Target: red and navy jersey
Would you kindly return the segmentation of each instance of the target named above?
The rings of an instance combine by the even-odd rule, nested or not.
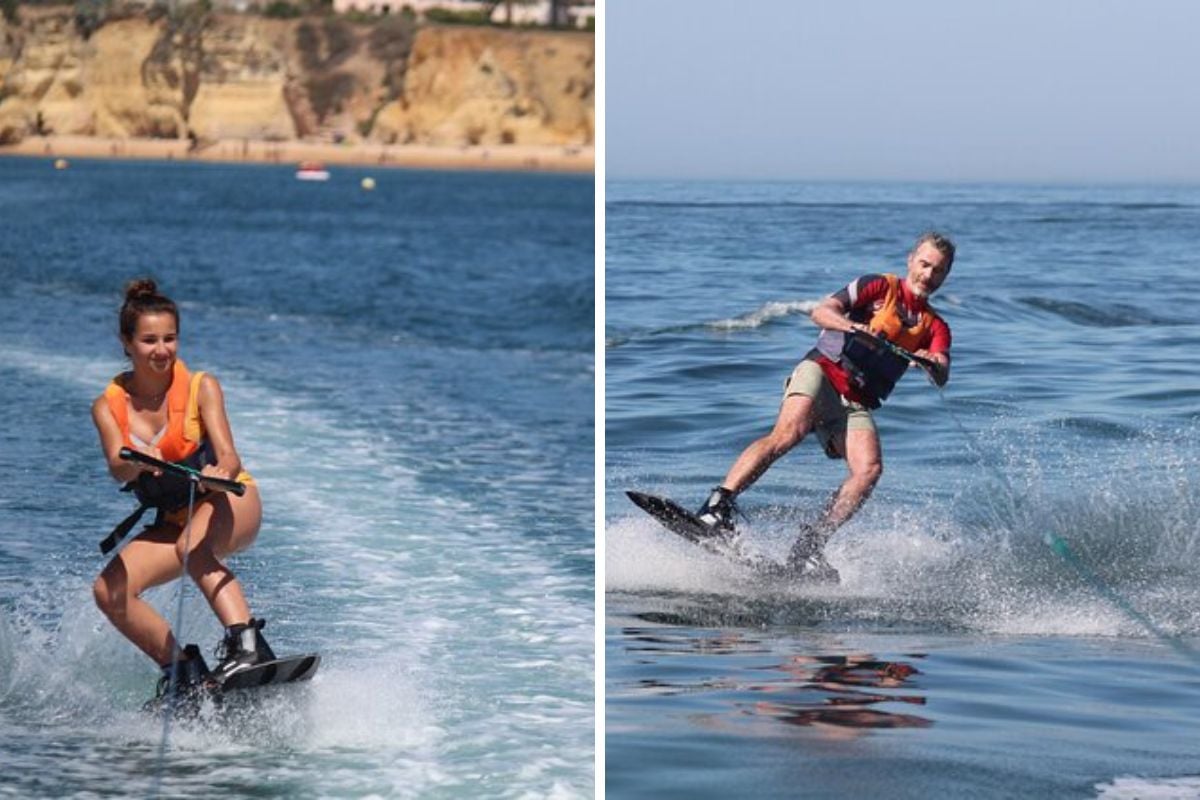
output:
[[[929,329],[913,350],[925,349],[932,353],[949,353],[951,345],[951,332],[949,326],[927,303],[926,299],[910,292],[906,282],[901,280],[898,285],[899,297],[898,310],[905,327],[916,326],[923,311],[931,316]],[[888,280],[883,274],[867,274],[856,279],[833,295],[848,311],[848,316],[854,322],[868,324],[883,305],[888,292]],[[864,396],[851,380],[846,370],[838,361],[844,346],[844,335],[841,331],[822,330],[817,343],[818,356],[816,360],[835,389],[847,399],[872,407],[878,406],[878,400]]]

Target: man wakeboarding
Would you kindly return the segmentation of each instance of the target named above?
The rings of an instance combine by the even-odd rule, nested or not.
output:
[[[949,378],[951,335],[949,327],[927,302],[947,278],[955,257],[955,244],[937,231],[921,234],[908,255],[906,275],[867,274],[820,301],[810,317],[821,329],[816,346],[805,355],[786,381],[782,403],[772,431],[748,445],[693,517],[706,528],[705,545],[714,550],[717,544],[732,553],[738,553],[735,499],[761,476],[777,460],[814,431],[828,457],[845,460],[849,474],[827,504],[818,520],[803,529],[789,552],[784,574],[811,580],[837,582],[839,573],[825,559],[824,548],[831,535],[861,507],[879,480],[883,469],[880,441],[871,413],[886,399],[911,362],[920,364],[939,387]]]

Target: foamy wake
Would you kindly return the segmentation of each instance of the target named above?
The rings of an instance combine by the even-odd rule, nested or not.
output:
[[[730,561],[707,552],[667,532],[651,519],[640,515],[611,521],[606,528],[605,561],[606,588],[611,591],[673,591],[691,593],[713,592],[723,588],[734,592],[751,574]]]
[[[1176,800],[1195,800],[1200,797],[1200,776],[1187,776],[1171,778],[1148,778],[1136,776],[1120,776],[1109,782],[1095,785],[1097,800]]]
[[[579,577],[551,556],[539,537],[513,536],[511,519],[452,489],[440,492],[421,479],[421,463],[410,450],[462,421],[453,405],[421,414],[417,442],[394,441],[363,425],[314,407],[307,397],[276,393],[233,371],[222,377],[232,398],[231,418],[244,443],[244,455],[263,488],[271,516],[255,548],[240,556],[235,567],[254,589],[255,608],[274,621],[279,645],[316,629],[326,661],[310,685],[295,687],[251,716],[258,726],[232,730],[229,724],[176,727],[171,734],[171,758],[195,760],[215,749],[240,754],[254,747],[301,752],[309,763],[295,762],[295,773],[309,781],[314,764],[324,765],[326,781],[355,796],[400,796],[448,786],[468,786],[485,774],[491,789],[551,796],[590,795],[593,709],[593,613],[579,601]],[[20,718],[72,725],[83,731],[113,731],[148,752],[156,752],[162,726],[137,711],[156,675],[154,667],[115,634],[90,599],[90,575],[39,575],[26,593],[27,614],[0,616],[0,702]],[[72,397],[89,398],[121,365],[97,365],[85,358],[11,349],[0,352],[0,365],[59,383]],[[186,586],[183,638],[209,645],[220,636],[220,628],[193,585]],[[490,420],[488,445],[519,456],[531,444],[519,425]],[[505,479],[545,485],[549,470],[535,458],[517,464]],[[178,582],[148,592],[147,599],[174,619]],[[356,778],[347,767],[364,759],[373,766]],[[510,766],[524,764],[514,786]],[[271,774],[289,780],[289,766]]]
[[[805,300],[785,302],[769,302],[757,309],[747,314],[731,318],[708,323],[708,327],[718,330],[728,331],[754,329],[761,327],[779,318],[800,314],[808,315],[817,307],[818,301]]]

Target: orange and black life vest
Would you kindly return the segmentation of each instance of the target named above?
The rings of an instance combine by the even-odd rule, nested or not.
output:
[[[172,381],[165,398],[168,412],[167,428],[162,438],[156,443],[164,460],[178,463],[192,456],[204,443],[204,431],[199,412],[198,395],[200,382],[205,372],[190,373],[182,359],[176,359],[173,370]],[[125,386],[129,378],[128,372],[114,378],[106,388],[104,395],[108,406],[122,434],[125,446],[133,448],[129,419],[129,394]]]
[[[883,274],[888,284],[888,290],[880,307],[874,313],[868,324],[871,331],[882,336],[894,344],[906,350],[912,351],[920,348],[931,331],[933,316],[927,309],[921,311],[915,324],[911,327],[905,325],[900,312],[901,295],[900,280],[895,274]]]
[[[182,360],[176,359],[171,383],[165,399],[168,419],[166,429],[156,444],[166,461],[183,464],[196,470],[215,462],[207,442],[199,410],[198,394],[203,372],[190,373]],[[192,482],[178,475],[167,473],[157,476],[144,472],[120,490],[134,493],[140,506],[116,527],[99,545],[103,554],[109,553],[151,507],[157,509],[155,524],[160,524],[170,513],[184,508],[195,495]],[[134,448],[129,418],[128,372],[114,378],[103,393],[107,404],[121,432],[124,446]]]
[[[867,335],[845,334],[839,361],[857,388],[863,392],[868,407],[877,408],[888,396],[909,365],[908,361]],[[921,310],[914,325],[906,325],[900,310],[901,296],[900,278],[893,274],[886,274],[882,276],[887,282],[887,291],[882,302],[867,323],[871,332],[906,350],[916,350],[924,346],[932,328],[934,316],[928,309]]]

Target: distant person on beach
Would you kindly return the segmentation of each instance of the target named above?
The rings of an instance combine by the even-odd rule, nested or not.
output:
[[[827,503],[819,520],[802,531],[789,553],[787,567],[794,575],[836,581],[839,575],[824,557],[825,542],[864,504],[883,472],[881,445],[870,410],[878,408],[909,364],[885,347],[872,346],[872,333],[930,362],[929,375],[941,387],[949,378],[951,335],[949,327],[927,302],[948,276],[955,256],[955,244],[943,234],[931,232],[920,235],[908,256],[906,275],[872,274],[861,276],[839,291],[823,299],[810,317],[822,329],[815,348],[809,351],[786,380],[783,400],[772,432],[748,445],[696,514],[727,546],[736,547],[735,498],[755,482],[771,465],[814,430],[828,457],[845,459],[850,474]]]
[[[259,493],[236,451],[220,384],[212,374],[190,371],[178,357],[179,315],[175,302],[159,293],[154,280],[142,279],[129,283],[119,317],[119,337],[132,369],[116,376],[93,405],[92,414],[110,474],[136,494],[143,506],[156,508],[158,516],[109,562],[93,584],[98,607],[119,631],[163,669],[157,695],[166,694],[174,667],[179,691],[187,693],[216,678],[222,679],[274,657],[260,632],[264,622],[252,618],[240,584],[222,560],[254,543],[260,526],[262,510]],[[218,650],[219,663],[211,674],[195,644],[181,650],[167,621],[140,596],[145,590],[181,576],[185,557],[188,572],[226,629]],[[246,485],[244,496],[198,488],[194,503],[189,507],[190,481],[119,457],[123,447],[166,461],[185,464],[204,475],[242,482]],[[118,525],[101,549],[112,547],[137,521],[144,507]]]

